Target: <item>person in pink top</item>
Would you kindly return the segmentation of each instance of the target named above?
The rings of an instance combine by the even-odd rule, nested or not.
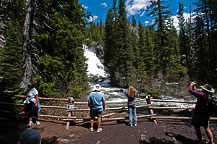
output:
[[[190,123],[194,126],[197,138],[198,138],[199,144],[202,144],[202,134],[200,128],[201,126],[204,127],[204,128],[209,139],[211,144],[214,144],[212,131],[210,130],[209,125],[209,121],[211,116],[211,112],[207,104],[207,99],[208,95],[213,95],[214,91],[214,89],[208,84],[203,85],[205,86],[201,86],[202,90],[202,92],[196,91],[196,83],[194,82],[192,82],[189,87],[188,91],[197,98],[197,100],[196,104],[195,109],[193,112],[192,119],[192,123]]]

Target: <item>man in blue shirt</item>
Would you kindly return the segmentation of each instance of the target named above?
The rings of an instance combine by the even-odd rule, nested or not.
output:
[[[101,86],[98,84],[94,86],[93,92],[91,92],[88,98],[88,105],[90,108],[90,115],[91,119],[90,122],[91,126],[90,131],[93,131],[93,128],[94,118],[97,117],[97,121],[98,125],[97,132],[101,132],[102,131],[101,124],[102,113],[105,109],[105,101],[104,94],[100,92],[101,90]]]

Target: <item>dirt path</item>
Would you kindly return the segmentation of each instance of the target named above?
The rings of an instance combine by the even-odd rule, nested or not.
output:
[[[102,125],[103,131],[97,134],[96,129],[93,133],[89,131],[90,124],[88,123],[81,125],[71,125],[69,130],[66,130],[66,125],[49,122],[43,122],[42,120],[40,125],[33,125],[31,128],[38,130],[40,132],[42,139],[42,144],[196,144],[196,138],[194,128],[190,125],[190,121],[188,120],[183,121],[179,120],[160,120],[157,125],[147,119],[139,119],[137,127],[131,127],[127,126],[126,122],[113,122],[105,123],[104,121]],[[28,128],[22,118],[16,118],[9,117],[2,113],[1,112],[0,123],[0,144],[16,144],[22,131]],[[217,144],[217,121],[211,121],[210,126],[214,136],[214,140]],[[204,131],[203,132],[204,138],[207,138]]]
[[[119,123],[115,122],[111,123],[105,123],[102,125],[103,131],[100,133],[95,132],[97,131],[91,132],[89,130],[89,125],[88,123],[81,126],[71,126],[69,130],[65,130],[65,125],[50,123],[43,123],[39,126],[35,126],[32,128],[38,129],[41,134],[43,139],[42,143],[63,144],[69,143],[78,144],[133,144],[131,143],[140,144],[148,144],[146,143],[155,144],[196,144],[196,138],[195,133],[193,128],[190,124],[190,121],[170,120],[166,120],[158,121],[157,125],[147,119],[141,119],[138,123],[138,127],[130,127],[125,124],[127,123]],[[215,142],[217,142],[217,127],[216,122],[211,122],[210,126],[212,131],[213,131],[214,137]],[[203,132],[204,138],[207,138],[204,131]]]

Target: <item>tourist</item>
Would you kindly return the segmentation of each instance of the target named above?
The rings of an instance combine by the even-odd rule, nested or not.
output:
[[[129,125],[132,126],[133,126],[132,116],[133,114],[134,122],[134,126],[137,126],[137,122],[136,109],[135,97],[137,92],[138,92],[133,86],[129,86],[127,94],[128,100],[128,104],[129,118]]]
[[[33,129],[27,129],[25,130],[24,130],[20,137],[20,144],[41,144],[41,138],[40,134],[37,130]]]
[[[194,82],[192,82],[189,87],[189,92],[194,95],[197,99],[196,106],[195,105],[195,110],[193,111],[192,122],[191,124],[194,126],[197,138],[198,138],[199,144],[202,144],[202,134],[200,128],[201,126],[204,127],[204,128],[209,139],[211,144],[214,144],[213,140],[213,136],[211,131],[209,127],[209,120],[211,116],[211,113],[208,107],[207,103],[207,99],[208,95],[213,95],[214,91],[214,89],[208,84],[203,85],[205,86],[201,86],[202,90],[202,92],[195,91],[196,85],[196,83]]]
[[[104,94],[100,92],[101,90],[101,86],[98,84],[94,86],[93,92],[91,92],[88,98],[88,105],[90,108],[90,118],[91,116],[90,125],[91,123],[90,131],[93,131],[93,126],[95,117],[97,117],[97,124],[98,122],[97,132],[101,132],[102,130],[101,125],[102,117],[102,113],[105,109],[105,103]]]
[[[26,100],[24,102],[26,109],[26,113],[29,119],[29,121],[28,125],[31,126],[33,125],[33,123],[32,119],[34,118],[37,125],[41,124],[40,123],[38,120],[38,112],[39,110],[38,105],[39,107],[38,93],[37,89],[35,87],[35,82],[32,82],[28,84],[28,88],[29,90],[26,95]]]

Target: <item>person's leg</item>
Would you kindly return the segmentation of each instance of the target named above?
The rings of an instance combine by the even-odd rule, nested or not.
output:
[[[38,125],[40,125],[40,123],[38,119],[38,113],[36,117],[35,118],[37,126]]]
[[[102,112],[98,112],[97,115],[97,119],[98,117],[97,121],[98,125],[97,130],[97,132],[101,132],[102,130],[101,126],[102,118]]]
[[[31,102],[28,104],[29,112],[29,121],[28,125],[31,126],[33,125],[32,118],[33,120],[34,112],[34,104],[35,103]]]
[[[127,108],[129,109],[129,123],[131,127],[133,123],[132,122],[132,108],[131,107]]]
[[[29,120],[29,122],[32,122],[32,117],[30,115]]]
[[[36,106],[34,106],[34,115],[35,121],[37,125],[40,125],[40,122],[38,120],[38,107]]]
[[[97,129],[101,128],[101,117],[98,117],[97,121],[98,127]]]
[[[196,135],[198,139],[199,144],[202,144],[202,136],[201,132],[200,127],[196,126],[194,126],[196,134]]]
[[[90,118],[91,116],[90,123],[90,130],[93,131],[94,120],[95,116],[94,111],[90,110]]]
[[[211,144],[214,144],[212,130],[211,132],[210,128],[206,128],[205,131],[206,129],[206,133],[209,139]]]
[[[90,121],[91,128],[93,128],[94,120],[92,117]]]
[[[134,107],[133,110],[134,123],[134,126],[137,126],[137,118],[136,111],[136,107]]]

